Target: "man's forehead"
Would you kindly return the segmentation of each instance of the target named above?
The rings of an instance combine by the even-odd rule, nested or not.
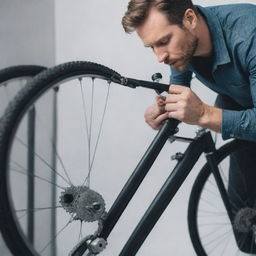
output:
[[[164,14],[160,12],[155,8],[151,8],[147,17],[144,23],[137,28],[136,31],[139,36],[142,40],[145,46],[151,45],[157,41],[161,40],[161,38],[166,37],[169,32],[171,26],[168,21]]]
[[[150,34],[149,34],[145,37],[140,37],[142,40],[145,47],[149,47],[153,46],[157,44],[164,39],[170,35],[170,33],[152,34],[154,33]]]

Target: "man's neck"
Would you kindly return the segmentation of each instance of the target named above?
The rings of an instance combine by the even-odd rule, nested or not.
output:
[[[210,31],[206,22],[202,15],[199,15],[199,20],[197,28],[197,36],[199,40],[197,49],[194,55],[195,56],[197,56],[206,57],[211,55],[213,50],[212,41]]]

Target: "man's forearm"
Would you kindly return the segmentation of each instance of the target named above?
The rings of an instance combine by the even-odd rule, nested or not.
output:
[[[222,109],[204,104],[204,111],[201,118],[199,120],[199,125],[206,128],[210,128],[209,129],[219,133],[221,132],[222,120]]]

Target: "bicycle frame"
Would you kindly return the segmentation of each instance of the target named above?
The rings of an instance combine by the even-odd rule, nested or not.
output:
[[[98,237],[102,238],[106,240],[128,204],[134,195],[156,159],[166,142],[170,137],[188,142],[190,142],[183,156],[176,165],[139,222],[118,256],[131,256],[135,255],[168,205],[172,200],[175,195],[198,160],[202,153],[206,153],[206,159],[210,169],[213,174],[215,179],[230,220],[232,223],[234,218],[226,190],[219,171],[216,159],[216,152],[215,144],[211,135],[210,131],[206,131],[200,132],[194,139],[173,136],[176,132],[177,127],[180,121],[173,119],[166,119],[164,123],[130,177],[124,186],[108,213],[103,223],[103,227]],[[111,81],[133,88],[139,87],[154,89],[159,93],[168,91],[170,85],[133,79],[122,77],[112,76]],[[80,245],[76,255],[82,255],[87,249],[86,241]]]
[[[206,158],[215,178],[231,222],[233,219],[233,215],[230,207],[229,200],[222,181],[215,158],[215,145],[210,132],[208,131],[193,139],[191,141],[184,154],[184,157],[180,160],[178,162],[138,224],[134,231],[123,248],[119,256],[131,256],[135,255],[154,226],[183,183],[202,153],[206,153]],[[175,133],[175,130],[179,122],[173,119],[168,119],[161,128],[132,174],[125,185],[109,211],[104,223],[102,231],[99,237],[106,239],[122,214],[135,193],[150,169],[155,160],[169,137]]]

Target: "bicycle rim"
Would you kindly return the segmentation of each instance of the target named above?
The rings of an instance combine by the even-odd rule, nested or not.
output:
[[[8,235],[9,245],[14,255],[39,256],[67,255],[78,242],[88,235],[94,234],[99,228],[97,220],[103,211],[95,218],[90,215],[78,214],[76,200],[82,200],[81,188],[88,188],[100,194],[92,194],[99,200],[104,193],[104,197],[100,207],[106,207],[114,201],[113,195],[117,195],[122,185],[113,186],[113,176],[118,181],[118,174],[110,171],[121,169],[116,167],[116,156],[110,154],[108,148],[99,146],[103,144],[120,149],[120,145],[115,139],[119,125],[116,121],[114,127],[112,119],[118,120],[119,116],[108,115],[109,111],[113,113],[116,105],[109,102],[110,97],[120,105],[120,94],[124,94],[127,90],[119,91],[121,86],[113,86],[110,79],[116,72],[100,65],[84,62],[74,62],[61,65],[41,73],[17,95],[8,108],[2,122],[0,132],[1,177],[0,196],[1,207],[0,216],[2,220],[3,232]],[[86,198],[82,202],[91,210],[90,202]],[[112,191],[112,196],[108,197],[109,191]],[[112,89],[114,96],[110,96]],[[71,195],[73,199],[68,201]]]

